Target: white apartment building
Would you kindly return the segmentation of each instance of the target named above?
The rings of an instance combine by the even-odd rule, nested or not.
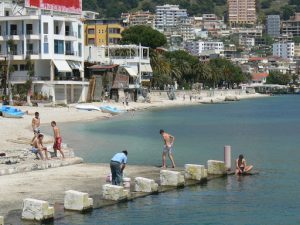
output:
[[[137,80],[136,86],[129,88],[139,88],[142,81],[150,81],[153,72],[150,63],[149,49],[150,48],[136,45],[114,45],[112,46],[85,46],[85,61],[92,63],[95,63],[105,65],[112,65],[114,64],[119,65],[125,68],[130,76]]]
[[[88,82],[84,81],[83,65],[84,61],[83,48],[83,24],[80,19],[81,15],[43,10],[36,8],[25,8],[24,6],[15,4],[8,0],[0,2],[0,61],[6,60],[9,64],[13,66],[14,70],[10,75],[9,79],[12,85],[24,84],[29,78],[27,65],[28,59],[33,65],[34,71],[34,75],[31,79],[33,80],[33,92],[46,96],[55,103],[70,103],[74,102],[85,101],[88,87]],[[12,44],[9,48],[9,43]]]
[[[286,59],[293,60],[294,56],[295,49],[295,45],[294,42],[278,42],[273,44],[273,56],[277,56]]]
[[[203,53],[208,52],[223,55],[224,53],[224,46],[223,42],[205,41],[189,41],[191,42],[186,42],[185,49],[193,55],[198,56]]]
[[[156,10],[155,27],[158,30],[162,32],[167,29],[171,27],[176,27],[179,23],[181,18],[185,18],[188,17],[187,10],[185,9],[179,9],[179,5],[173,5],[165,4],[167,5],[160,6],[156,6]]]

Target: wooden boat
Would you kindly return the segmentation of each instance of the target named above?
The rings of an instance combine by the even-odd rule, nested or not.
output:
[[[19,109],[16,108],[11,106],[2,106],[0,110],[2,114],[3,117],[10,118],[21,118],[23,117],[25,113]]]

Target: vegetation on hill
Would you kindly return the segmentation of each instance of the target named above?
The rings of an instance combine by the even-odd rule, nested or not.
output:
[[[226,15],[227,7],[226,8],[227,0],[83,0],[83,10],[90,10],[99,12],[101,18],[119,18],[122,12],[130,12],[140,10],[148,10],[151,12],[155,12],[155,8],[157,5],[170,4],[178,4],[182,8],[187,9],[189,16],[198,16],[204,13],[215,13],[220,16]],[[280,14],[282,19],[287,19],[296,12],[300,12],[300,0],[256,0],[257,10],[260,22],[264,22],[266,15],[275,14]]]

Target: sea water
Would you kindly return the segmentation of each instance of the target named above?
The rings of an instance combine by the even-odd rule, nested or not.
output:
[[[97,210],[88,215],[73,215],[57,221],[55,224],[155,224],[222,224],[226,225],[235,224],[300,224],[300,96],[278,96],[267,98],[245,100],[228,104],[217,104],[157,109],[148,111],[129,113],[109,120],[66,124],[61,127],[64,140],[76,149],[76,154],[84,158],[88,162],[103,162],[108,163],[113,154],[127,148],[128,152],[128,164],[155,165],[161,165],[162,140],[159,134],[159,129],[163,129],[176,137],[174,154],[176,163],[180,167],[187,163],[206,164],[207,160],[212,159],[223,160],[223,145],[231,145],[233,159],[241,153],[245,155],[248,164],[253,164],[255,169],[259,171],[259,175],[243,177],[230,176],[226,178],[211,181],[203,186],[190,187],[180,190],[147,197]]]

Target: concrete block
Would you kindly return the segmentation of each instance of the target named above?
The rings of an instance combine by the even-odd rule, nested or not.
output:
[[[72,190],[69,190],[65,192],[64,203],[64,208],[68,210],[82,211],[90,209],[93,207],[93,199],[89,197],[88,193],[85,193]]]
[[[203,172],[203,177],[205,180],[208,176],[208,169],[204,169]]]
[[[180,186],[184,185],[185,180],[183,175],[179,172],[176,171],[162,170],[160,172],[160,182],[162,186]]]
[[[126,191],[125,192],[124,187],[115,185],[107,184],[106,184],[102,186],[102,190],[103,196],[104,199],[117,201],[122,200],[127,198],[129,194],[130,193]]]
[[[2,216],[0,216],[0,225],[4,225],[4,217]]]
[[[54,209],[53,207],[49,207],[49,203],[46,201],[39,200],[28,198],[27,198],[23,200],[23,204],[22,219],[31,220],[35,220],[40,221],[49,219],[53,219],[54,215]]]
[[[134,190],[137,192],[148,192],[146,193],[156,192],[158,189],[158,184],[152,179],[145,178],[141,177],[136,177],[135,180],[135,185]]]
[[[197,180],[199,181],[204,178],[204,171],[205,167],[203,165],[189,164],[185,164],[185,179]]]
[[[226,170],[227,170],[224,162],[222,161],[212,160],[208,160],[207,162],[208,170],[208,174],[217,175],[222,175],[226,174]]]

